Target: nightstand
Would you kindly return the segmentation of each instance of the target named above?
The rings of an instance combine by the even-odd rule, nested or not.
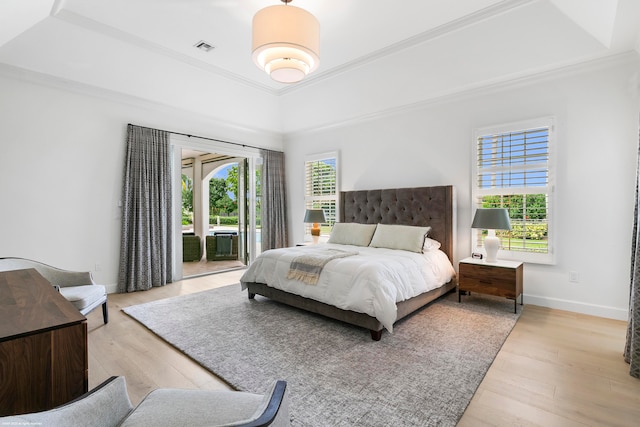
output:
[[[497,296],[505,297],[514,300],[514,313],[517,313],[517,297],[521,296],[521,305],[523,305],[523,262],[500,260],[494,263],[489,263],[484,260],[480,260],[472,258],[465,258],[459,262],[458,287],[458,298],[461,303],[461,294],[466,291],[471,292],[475,292]]]

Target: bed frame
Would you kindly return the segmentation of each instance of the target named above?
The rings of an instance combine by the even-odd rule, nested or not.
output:
[[[339,222],[352,222],[372,224],[394,224],[418,226],[431,226],[430,237],[440,242],[442,250],[453,260],[454,233],[456,224],[455,217],[456,210],[454,189],[453,186],[371,190],[341,192]],[[382,324],[375,318],[366,314],[345,310],[307,298],[285,292],[260,283],[247,283],[249,299],[253,299],[258,294],[288,305],[365,328],[370,330],[372,339],[376,341],[380,340],[383,328]],[[432,301],[456,289],[456,280],[454,279],[441,287],[417,296],[397,304],[397,321],[407,316]]]

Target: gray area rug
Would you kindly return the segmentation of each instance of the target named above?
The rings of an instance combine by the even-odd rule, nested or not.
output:
[[[368,331],[289,307],[258,296],[249,301],[239,284],[125,308],[125,312],[238,390],[261,392],[276,378],[288,381],[292,426],[455,426],[517,319],[512,301],[478,295],[466,296],[460,305],[455,294],[450,294],[396,324],[393,335],[384,331],[380,342],[372,341]]]

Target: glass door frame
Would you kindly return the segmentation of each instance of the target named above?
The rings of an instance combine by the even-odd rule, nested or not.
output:
[[[257,243],[256,192],[256,174],[257,164],[262,161],[259,149],[195,137],[176,134],[170,134],[170,144],[172,156],[173,219],[174,229],[172,242],[173,256],[173,282],[183,279],[182,264],[182,187],[181,180],[182,164],[181,153],[183,148],[212,153],[217,153],[246,159],[246,186],[239,185],[238,205],[244,201],[246,214],[244,239],[243,243],[247,249],[244,261],[247,266],[256,258],[258,247]],[[243,168],[239,167],[239,172]]]

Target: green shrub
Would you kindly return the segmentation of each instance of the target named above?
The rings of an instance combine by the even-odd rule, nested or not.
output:
[[[220,225],[238,225],[238,217],[236,216],[220,216]],[[211,215],[209,219],[209,224],[213,225],[217,225],[218,223],[218,216],[216,215]]]
[[[182,216],[182,225],[191,225],[193,222],[192,213],[183,211]]]
[[[515,223],[515,222],[511,224],[512,228],[510,233],[512,238],[517,239],[542,240],[546,238],[548,234],[548,223],[539,223],[529,224],[525,227],[523,223]]]

